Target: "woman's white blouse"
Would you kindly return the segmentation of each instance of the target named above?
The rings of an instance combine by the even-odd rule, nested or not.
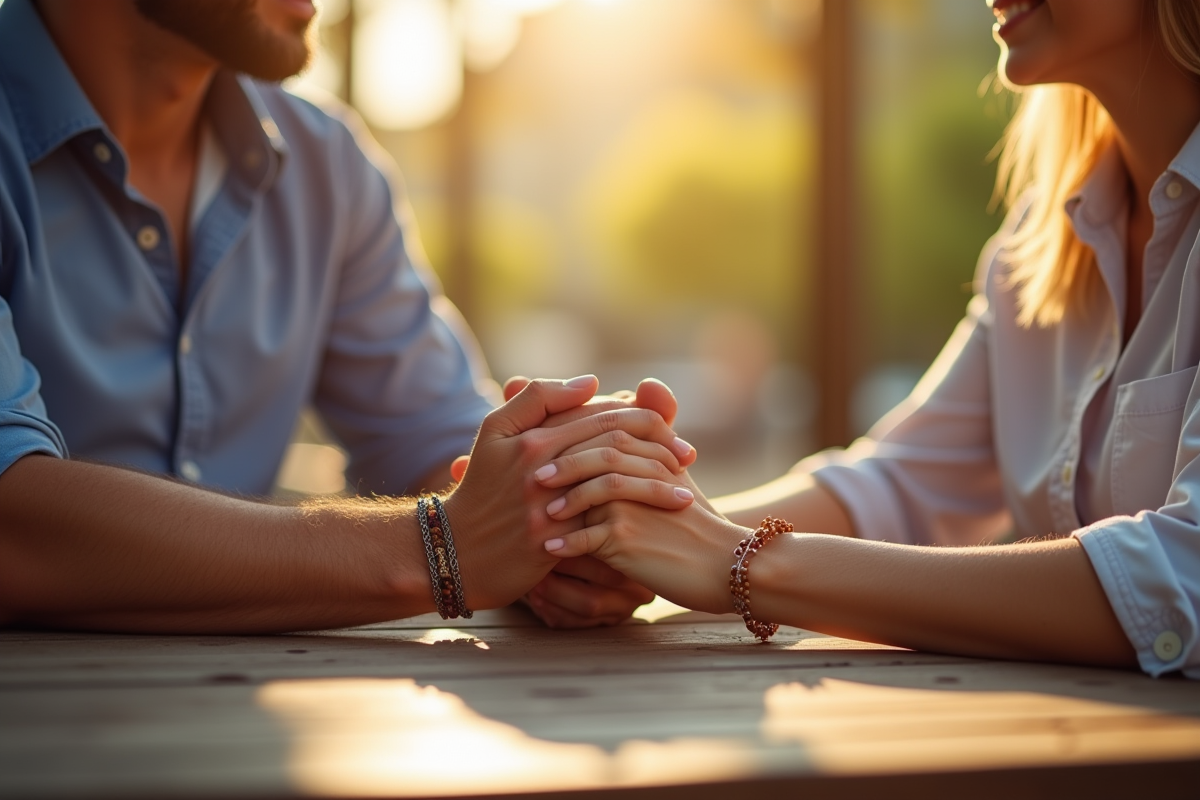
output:
[[[1100,276],[1063,323],[1051,328],[1020,328],[1003,244],[1021,215],[1014,211],[983,252],[966,318],[909,398],[848,449],[817,454],[797,464],[835,494],[848,509],[860,537],[928,545],[975,545],[1012,532],[1018,538],[1071,534],[1081,542],[1144,669],[1153,676],[1175,670],[1200,679],[1200,382],[1200,241],[1200,127],[1154,186],[1149,199],[1156,227],[1144,254],[1143,315],[1134,333],[1122,351],[1126,295],[1125,256],[1128,179],[1118,152],[1110,150],[1066,209],[1078,237],[1095,250]]]

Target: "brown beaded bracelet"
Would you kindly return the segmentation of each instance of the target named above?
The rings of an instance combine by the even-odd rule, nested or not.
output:
[[[435,494],[418,498],[417,511],[418,520],[427,557],[435,602],[439,613],[443,619],[460,617],[470,618],[474,615],[465,605],[460,571],[447,517],[441,500]]]
[[[750,558],[768,542],[780,534],[792,532],[794,528],[792,524],[783,520],[767,516],[756,530],[747,538],[741,541],[734,551],[735,562],[730,571],[730,587],[735,611],[742,616],[748,630],[764,643],[778,630],[778,624],[761,622],[754,619],[750,606],[750,583],[748,569]]]

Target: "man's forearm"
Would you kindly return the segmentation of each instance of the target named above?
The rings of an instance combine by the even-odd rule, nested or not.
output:
[[[0,476],[0,618],[8,623],[147,632],[254,633],[344,626],[414,615],[434,609],[416,521],[410,501],[342,501],[297,508],[255,503],[123,469],[30,455]]]

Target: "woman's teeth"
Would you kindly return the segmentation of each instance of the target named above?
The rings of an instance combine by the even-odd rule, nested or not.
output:
[[[1040,0],[1022,0],[999,9],[993,9],[997,19],[1000,25],[1004,25],[1007,21],[1033,9],[1036,6],[1040,4]]]

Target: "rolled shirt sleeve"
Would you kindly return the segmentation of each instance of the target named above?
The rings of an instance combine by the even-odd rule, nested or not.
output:
[[[6,302],[0,297],[0,475],[22,457],[36,452],[66,458],[67,448],[61,432],[49,419],[39,391],[40,380],[37,371],[21,354],[17,338],[13,329],[11,312]]]
[[[1136,651],[1142,669],[1153,676],[1180,669],[1190,678],[1200,678],[1200,632],[1197,625],[1197,608],[1200,603],[1200,410],[1194,385],[1180,441],[1176,475],[1164,506],[1129,516],[1109,517],[1073,533],[1086,551],[1116,615]]]
[[[912,544],[968,545],[986,542],[1008,529],[1010,525],[992,439],[992,415],[988,352],[991,317],[986,296],[980,292],[970,302],[966,318],[960,322],[946,346],[908,398],[847,449],[824,451],[801,461],[794,469],[809,473],[839,499],[851,517],[858,537]]]
[[[409,256],[420,249],[406,239],[406,209],[397,198],[399,182],[367,155],[375,149],[366,134],[358,131],[342,153],[349,192],[342,200],[353,210],[335,305],[315,397],[315,407],[349,453],[348,480],[355,491],[399,494],[432,487],[417,486],[421,477],[470,450],[483,418],[493,405],[482,393],[489,380],[468,328],[440,292],[435,276]],[[352,131],[357,122],[352,118],[346,121]]]

